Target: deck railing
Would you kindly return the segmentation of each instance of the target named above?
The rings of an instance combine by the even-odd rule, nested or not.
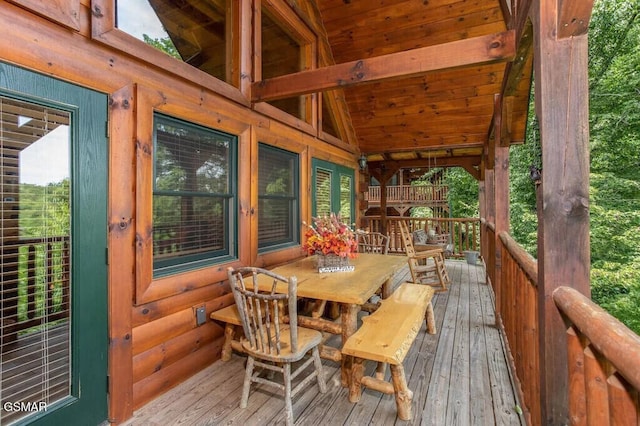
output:
[[[70,270],[69,238],[65,236],[58,237],[21,239],[16,241],[6,242],[2,246],[4,266],[2,274],[3,281],[1,314],[2,322],[2,343],[5,344],[15,340],[18,334],[31,328],[68,317],[69,313],[70,294],[69,290]]]
[[[451,247],[452,257],[464,257],[464,251],[479,251],[480,247],[480,220],[476,218],[441,218],[387,217],[386,233],[390,238],[389,253],[404,253],[404,247],[402,241],[399,223],[401,221],[406,221],[411,232],[421,229],[423,229],[428,233],[432,230],[440,237],[447,240]],[[381,220],[379,216],[367,216],[364,220],[364,227],[373,232],[381,232],[382,228]]]
[[[412,204],[416,203],[418,204],[439,203],[446,204],[448,197],[448,185],[391,185],[386,187],[386,200],[387,204],[392,204],[401,203]],[[382,194],[380,186],[369,186],[368,191],[368,203],[376,205],[380,203]]]
[[[568,324],[567,333],[567,344],[569,371],[569,416],[573,424],[604,425],[640,425],[640,338],[620,322],[579,292],[569,287],[558,287],[553,294],[553,300]]]
[[[537,286],[538,280],[537,261],[530,255],[507,233],[499,233],[502,255],[501,281],[502,288],[494,290],[499,317],[508,343],[513,365],[520,388],[524,407],[524,414],[527,419],[527,424],[536,425],[542,424],[540,417],[540,384],[538,317],[538,303]]]
[[[554,351],[565,351],[568,355],[567,373],[568,383],[569,418],[571,424],[588,425],[639,425],[640,421],[640,337],[576,290],[568,287],[560,287],[553,293],[553,299],[567,326],[567,347],[550,348]],[[507,233],[502,231],[496,241],[494,228],[489,224],[483,223],[483,253],[486,260],[495,259],[496,244],[499,248],[501,261],[499,271],[494,261],[492,265],[487,264],[487,273],[494,289],[497,316],[505,335],[517,384],[519,388],[523,413],[529,425],[542,425],[541,386],[543,373],[540,366],[540,354],[539,311],[541,303],[538,288],[538,263]],[[500,279],[496,281],[495,275],[500,273]],[[494,284],[499,281],[499,288]]]

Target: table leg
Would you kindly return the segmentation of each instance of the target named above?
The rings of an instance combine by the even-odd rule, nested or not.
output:
[[[357,328],[357,315],[361,309],[360,305],[352,304],[341,304],[342,339],[342,347],[349,337],[354,334]],[[353,361],[353,357],[349,356],[343,356],[341,366],[341,385],[344,387],[348,387],[351,380]]]
[[[393,277],[390,277],[390,278],[386,280],[384,284],[382,286],[382,299],[386,299],[386,298],[390,297],[393,292]]]

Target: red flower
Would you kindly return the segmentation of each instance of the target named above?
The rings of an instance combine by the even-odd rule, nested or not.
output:
[[[306,241],[303,245],[303,249],[309,254],[334,254],[344,257],[348,256],[352,258],[357,257],[357,239],[355,234],[351,228],[341,220],[340,215],[332,213],[328,216],[314,217],[312,226],[302,223],[309,228],[305,232]]]

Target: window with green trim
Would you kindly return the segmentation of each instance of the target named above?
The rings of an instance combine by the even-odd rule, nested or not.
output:
[[[332,212],[339,213],[342,218],[352,223],[355,222],[355,208],[354,199],[355,195],[354,180],[355,173],[353,169],[329,162],[316,159],[313,159],[313,170],[312,177],[313,181],[312,190],[313,201],[312,212],[312,216],[320,216],[327,215]]]
[[[299,158],[298,154],[260,143],[258,154],[258,245],[260,251],[299,243],[299,185]]]
[[[236,178],[235,164],[237,140],[235,136],[156,113],[154,117],[153,232],[153,251],[154,277],[218,262],[235,256]]]

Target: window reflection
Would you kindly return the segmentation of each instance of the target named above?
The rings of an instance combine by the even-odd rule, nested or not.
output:
[[[229,82],[226,63],[228,29],[226,24],[227,8],[227,0],[185,0],[178,2],[167,0],[118,0],[116,4],[116,24],[118,28],[152,46],[221,80]]]

